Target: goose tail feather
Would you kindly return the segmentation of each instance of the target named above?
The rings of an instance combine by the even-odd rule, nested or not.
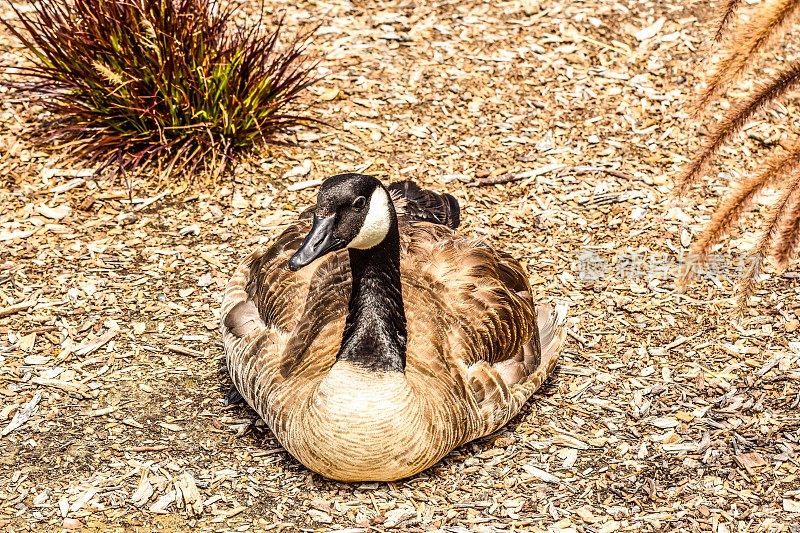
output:
[[[460,208],[457,199],[448,193],[442,193],[420,188],[414,181],[407,180],[389,185],[388,189],[396,205],[413,221],[421,221],[448,226],[452,229],[456,229],[460,224]]]
[[[544,304],[536,306],[537,318],[537,325],[539,333],[540,347],[540,361],[539,368],[529,377],[528,382],[533,382],[534,387],[538,388],[553,372],[558,362],[562,347],[567,336],[566,318],[568,307],[565,303],[552,305]]]
[[[537,305],[537,323],[540,337],[542,360],[544,361],[556,357],[559,353],[567,334],[566,321],[566,316],[568,308],[567,304],[557,304],[555,305]]]

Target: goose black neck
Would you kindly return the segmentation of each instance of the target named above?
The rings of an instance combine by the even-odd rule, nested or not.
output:
[[[396,217],[386,238],[378,245],[368,250],[348,249],[352,274],[352,287],[343,339],[337,358],[343,361],[349,361],[374,371],[404,371],[406,359],[406,322],[402,296],[400,272],[400,243]]]

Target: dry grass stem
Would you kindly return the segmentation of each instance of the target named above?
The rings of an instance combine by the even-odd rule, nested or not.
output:
[[[800,140],[787,153],[781,152],[771,157],[763,166],[756,175],[735,186],[728,197],[723,201],[715,211],[711,220],[693,244],[692,251],[702,258],[706,258],[712,247],[731,231],[734,225],[738,223],[745,212],[759,193],[773,182],[779,181],[797,173],[800,168]]]
[[[739,305],[744,305],[755,291],[754,284],[766,258],[773,258],[780,268],[786,268],[797,253],[800,240],[800,206],[798,202],[798,178],[800,162],[800,141],[796,141],[787,149],[777,149],[753,176],[734,186],[731,194],[718,205],[711,220],[692,246],[692,250],[701,263],[708,260],[712,247],[741,222],[744,214],[758,194],[767,187],[775,187],[781,194],[765,224],[763,235],[753,250],[758,259],[749,266],[740,285]],[[699,99],[703,108],[724,89],[740,78],[759,53],[764,51],[768,43],[785,35],[785,29],[800,7],[800,1],[771,0],[754,8],[750,21],[728,30],[735,12],[741,5],[737,2],[726,2],[721,9],[722,20],[717,36],[721,33],[730,33],[722,50],[719,64],[709,77],[707,86]],[[765,81],[757,80],[756,88],[725,111],[722,119],[711,127],[707,138],[676,179],[678,194],[686,194],[691,186],[698,181],[725,144],[729,142],[766,105],[780,99],[800,84],[800,60],[793,58],[775,75]],[[685,286],[692,271],[687,269],[679,285]]]
[[[765,4],[758,6],[751,20],[732,31],[727,45],[723,50],[720,58],[706,82],[706,87],[701,93],[696,106],[697,110],[702,110],[709,104],[711,100],[740,76],[758,53],[764,49],[772,40],[778,38],[786,25],[796,13],[800,6],[800,0],[767,0]],[[725,5],[725,14],[729,21],[731,16],[726,12],[731,6]],[[722,25],[720,29],[724,32]]]
[[[791,185],[787,185],[784,191],[786,198],[785,204],[778,204],[782,212],[772,223],[776,229],[772,238],[772,254],[779,268],[784,269],[788,266],[789,262],[796,258],[800,241],[800,173],[795,169],[795,179]]]
[[[676,180],[681,194],[685,193],[688,189],[705,171],[720,148],[745,126],[761,108],[800,84],[800,62],[795,62],[786,68],[768,82],[762,84],[741,101],[732,106],[724,115],[722,119],[712,127],[700,150],[683,170]]]
[[[735,17],[743,0],[726,0],[718,23],[716,32],[714,36],[714,42],[719,43]]]

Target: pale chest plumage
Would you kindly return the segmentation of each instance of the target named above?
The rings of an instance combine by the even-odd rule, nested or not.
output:
[[[345,481],[366,480],[384,480],[388,471],[396,479],[408,476],[429,466],[447,452],[446,443],[441,443],[437,454],[431,427],[435,418],[428,405],[409,384],[404,374],[398,372],[374,373],[347,362],[337,362],[311,394],[305,409],[297,409],[285,434],[278,438],[299,461],[328,477]]]

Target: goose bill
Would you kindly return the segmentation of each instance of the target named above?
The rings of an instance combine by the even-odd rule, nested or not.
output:
[[[295,254],[289,259],[288,266],[291,271],[296,271],[329,252],[343,248],[345,243],[334,235],[335,216],[319,217],[315,215],[313,221],[312,228]]]

